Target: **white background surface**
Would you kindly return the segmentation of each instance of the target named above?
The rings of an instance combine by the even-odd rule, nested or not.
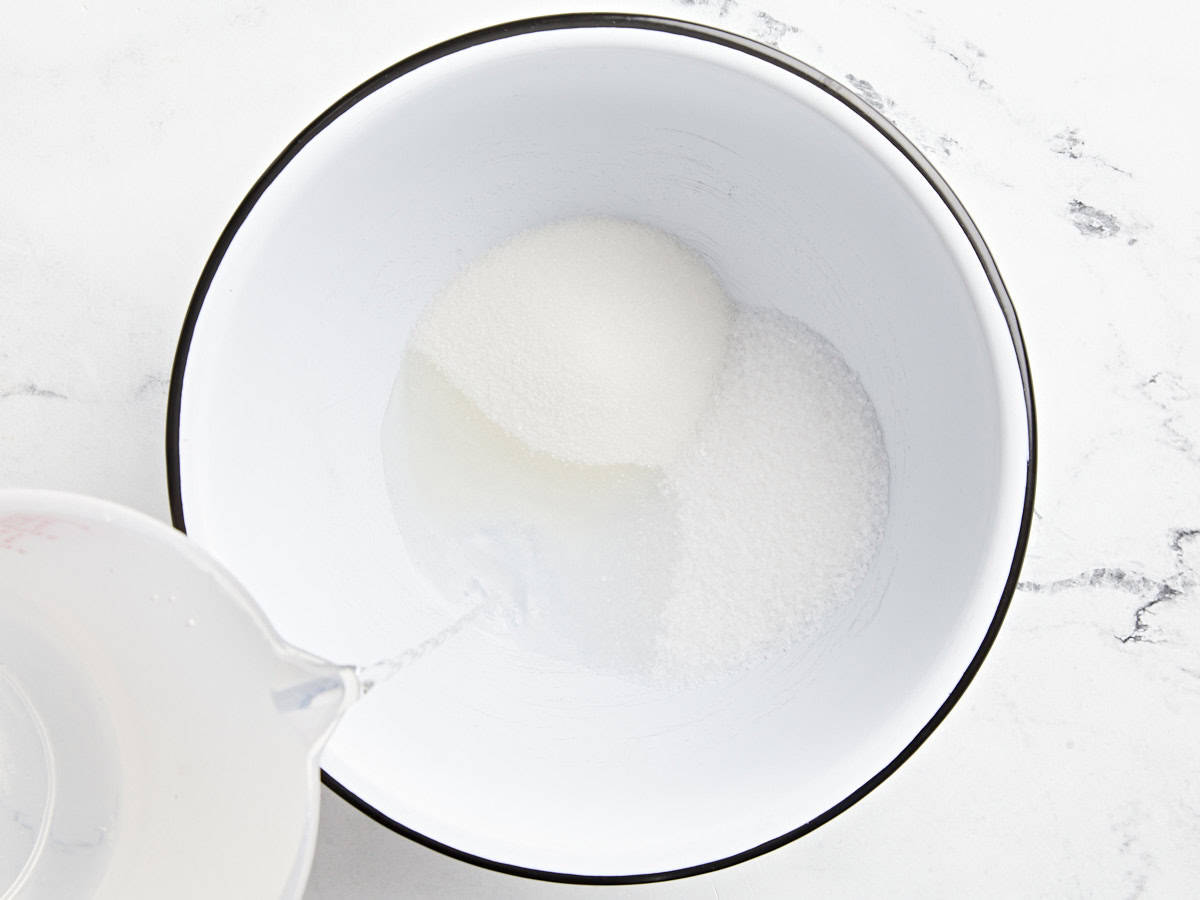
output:
[[[766,40],[859,89],[919,143],[963,199],[991,246],[1018,307],[1030,352],[1041,430],[1037,520],[1019,594],[983,671],[945,723],[897,774],[849,812],[784,850],[714,875],[654,886],[600,890],[529,882],[466,866],[396,837],[326,792],[310,898],[477,897],[1104,896],[1187,897],[1200,886],[1200,533],[1200,434],[1200,194],[1193,168],[1200,142],[1192,117],[1199,80],[1191,68],[1198,17],[1193,7],[1150,0],[1118,14],[1078,1],[970,8],[945,0],[914,3],[714,0],[707,2],[640,2],[624,8],[697,19]],[[424,46],[487,23],[581,6],[534,3],[366,3],[138,5],[128,1],[17,4],[4,3],[0,47],[0,486],[54,487],[105,496],[167,519],[162,437],[171,357],[189,295],[212,244],[245,191],[287,141],[330,102],[379,69]]]

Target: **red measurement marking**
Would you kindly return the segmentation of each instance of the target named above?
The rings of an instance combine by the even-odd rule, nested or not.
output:
[[[0,550],[6,550],[22,554],[27,552],[22,545],[34,541],[55,541],[59,538],[55,531],[61,531],[61,526],[71,526],[87,530],[87,526],[66,520],[39,515],[14,513],[0,516]]]

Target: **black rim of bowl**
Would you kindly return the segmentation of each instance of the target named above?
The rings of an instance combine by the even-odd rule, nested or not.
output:
[[[179,428],[185,368],[192,337],[211,282],[242,222],[276,177],[315,135],[368,95],[425,64],[476,45],[533,32],[594,27],[640,29],[681,35],[735,49],[785,70],[817,86],[870,123],[922,174],[958,221],[985,272],[1010,333],[1023,386],[1028,434],[1028,459],[1023,511],[1009,574],[994,615],[981,644],[952,692],[914,738],[880,771],[836,805],[789,832],[738,853],[709,862],[667,871],[626,875],[581,875],[534,869],[484,858],[439,842],[388,817],[323,771],[321,780],[338,795],[383,826],[452,858],[504,873],[555,882],[583,884],[630,884],[662,881],[712,872],[762,855],[807,834],[848,809],[882,783],[906,761],[945,718],[974,677],[995,640],[1014,593],[1029,536],[1032,519],[1036,466],[1036,424],[1033,393],[1026,351],[1014,307],[990,251],[961,202],[933,166],[895,126],[848,89],[817,70],[773,48],[741,36],[701,24],[663,17],[610,13],[576,13],[529,18],[477,30],[432,46],[391,66],[359,85],[323,112],[285,148],[248,192],[221,234],[198,280],[181,330],[170,383],[166,435],[166,456],[171,515],[174,527],[186,532],[179,465]]]

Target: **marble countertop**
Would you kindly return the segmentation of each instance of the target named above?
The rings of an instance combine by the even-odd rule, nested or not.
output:
[[[1036,521],[1019,591],[995,647],[961,703],[900,772],[847,812],[798,842],[741,866],[684,881],[633,888],[570,887],[516,879],[453,861],[386,831],[326,791],[309,898],[642,896],[667,898],[831,896],[1184,897],[1200,885],[1200,464],[1200,190],[1194,172],[1200,133],[1191,114],[1200,82],[1191,65],[1200,13],[1175,1],[1149,0],[1119,14],[1076,0],[1013,5],[869,0],[639,0],[624,9],[693,18],[770,42],[850,85],[916,141],[960,195],[994,252],[1022,319],[1039,406],[1040,458]],[[103,496],[168,519],[163,444],[167,384],[176,337],[193,285],[217,235],[249,186],[290,138],[336,97],[393,61],[438,40],[496,21],[583,6],[534,2],[417,4],[364,2],[163,4],[55,0],[8,10],[0,44],[0,485],[60,488]]]

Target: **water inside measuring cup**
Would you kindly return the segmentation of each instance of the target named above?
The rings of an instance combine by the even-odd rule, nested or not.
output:
[[[0,617],[0,765],[0,897],[16,896],[23,888],[32,896],[89,896],[103,876],[122,826],[122,776],[115,728],[106,713],[106,701],[88,660],[63,654],[58,643],[24,622]]]

